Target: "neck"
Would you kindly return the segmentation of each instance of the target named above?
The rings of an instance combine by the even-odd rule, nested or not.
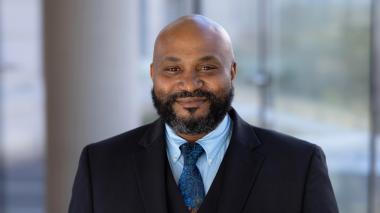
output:
[[[176,132],[176,134],[184,139],[188,142],[193,143],[195,142],[207,134],[208,133],[203,133],[194,135],[184,134]]]

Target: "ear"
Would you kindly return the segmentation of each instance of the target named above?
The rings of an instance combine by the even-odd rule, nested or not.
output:
[[[153,63],[153,61],[150,65],[150,76],[153,82],[154,69]]]
[[[236,62],[233,62],[230,69],[231,79],[231,80],[235,80],[237,73],[237,66]]]

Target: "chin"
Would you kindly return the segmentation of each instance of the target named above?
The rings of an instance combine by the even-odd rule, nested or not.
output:
[[[175,110],[176,115],[181,118],[184,119],[195,119],[207,117],[208,113],[209,113],[209,109],[202,109],[201,107],[199,108],[182,108],[178,110]]]

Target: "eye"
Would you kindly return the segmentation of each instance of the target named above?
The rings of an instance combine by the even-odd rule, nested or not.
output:
[[[181,69],[181,68],[176,66],[174,67],[167,67],[163,70],[170,73],[176,73],[180,71]]]
[[[200,67],[200,71],[207,71],[205,72],[210,71],[216,69],[217,69],[217,67],[212,65],[201,65]]]

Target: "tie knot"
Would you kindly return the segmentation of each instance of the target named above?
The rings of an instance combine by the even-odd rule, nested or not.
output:
[[[200,145],[197,143],[192,143],[188,142],[186,143],[181,145],[180,148],[181,152],[184,157],[184,165],[187,166],[195,166],[196,163],[199,157],[203,154],[204,150],[201,145]]]

